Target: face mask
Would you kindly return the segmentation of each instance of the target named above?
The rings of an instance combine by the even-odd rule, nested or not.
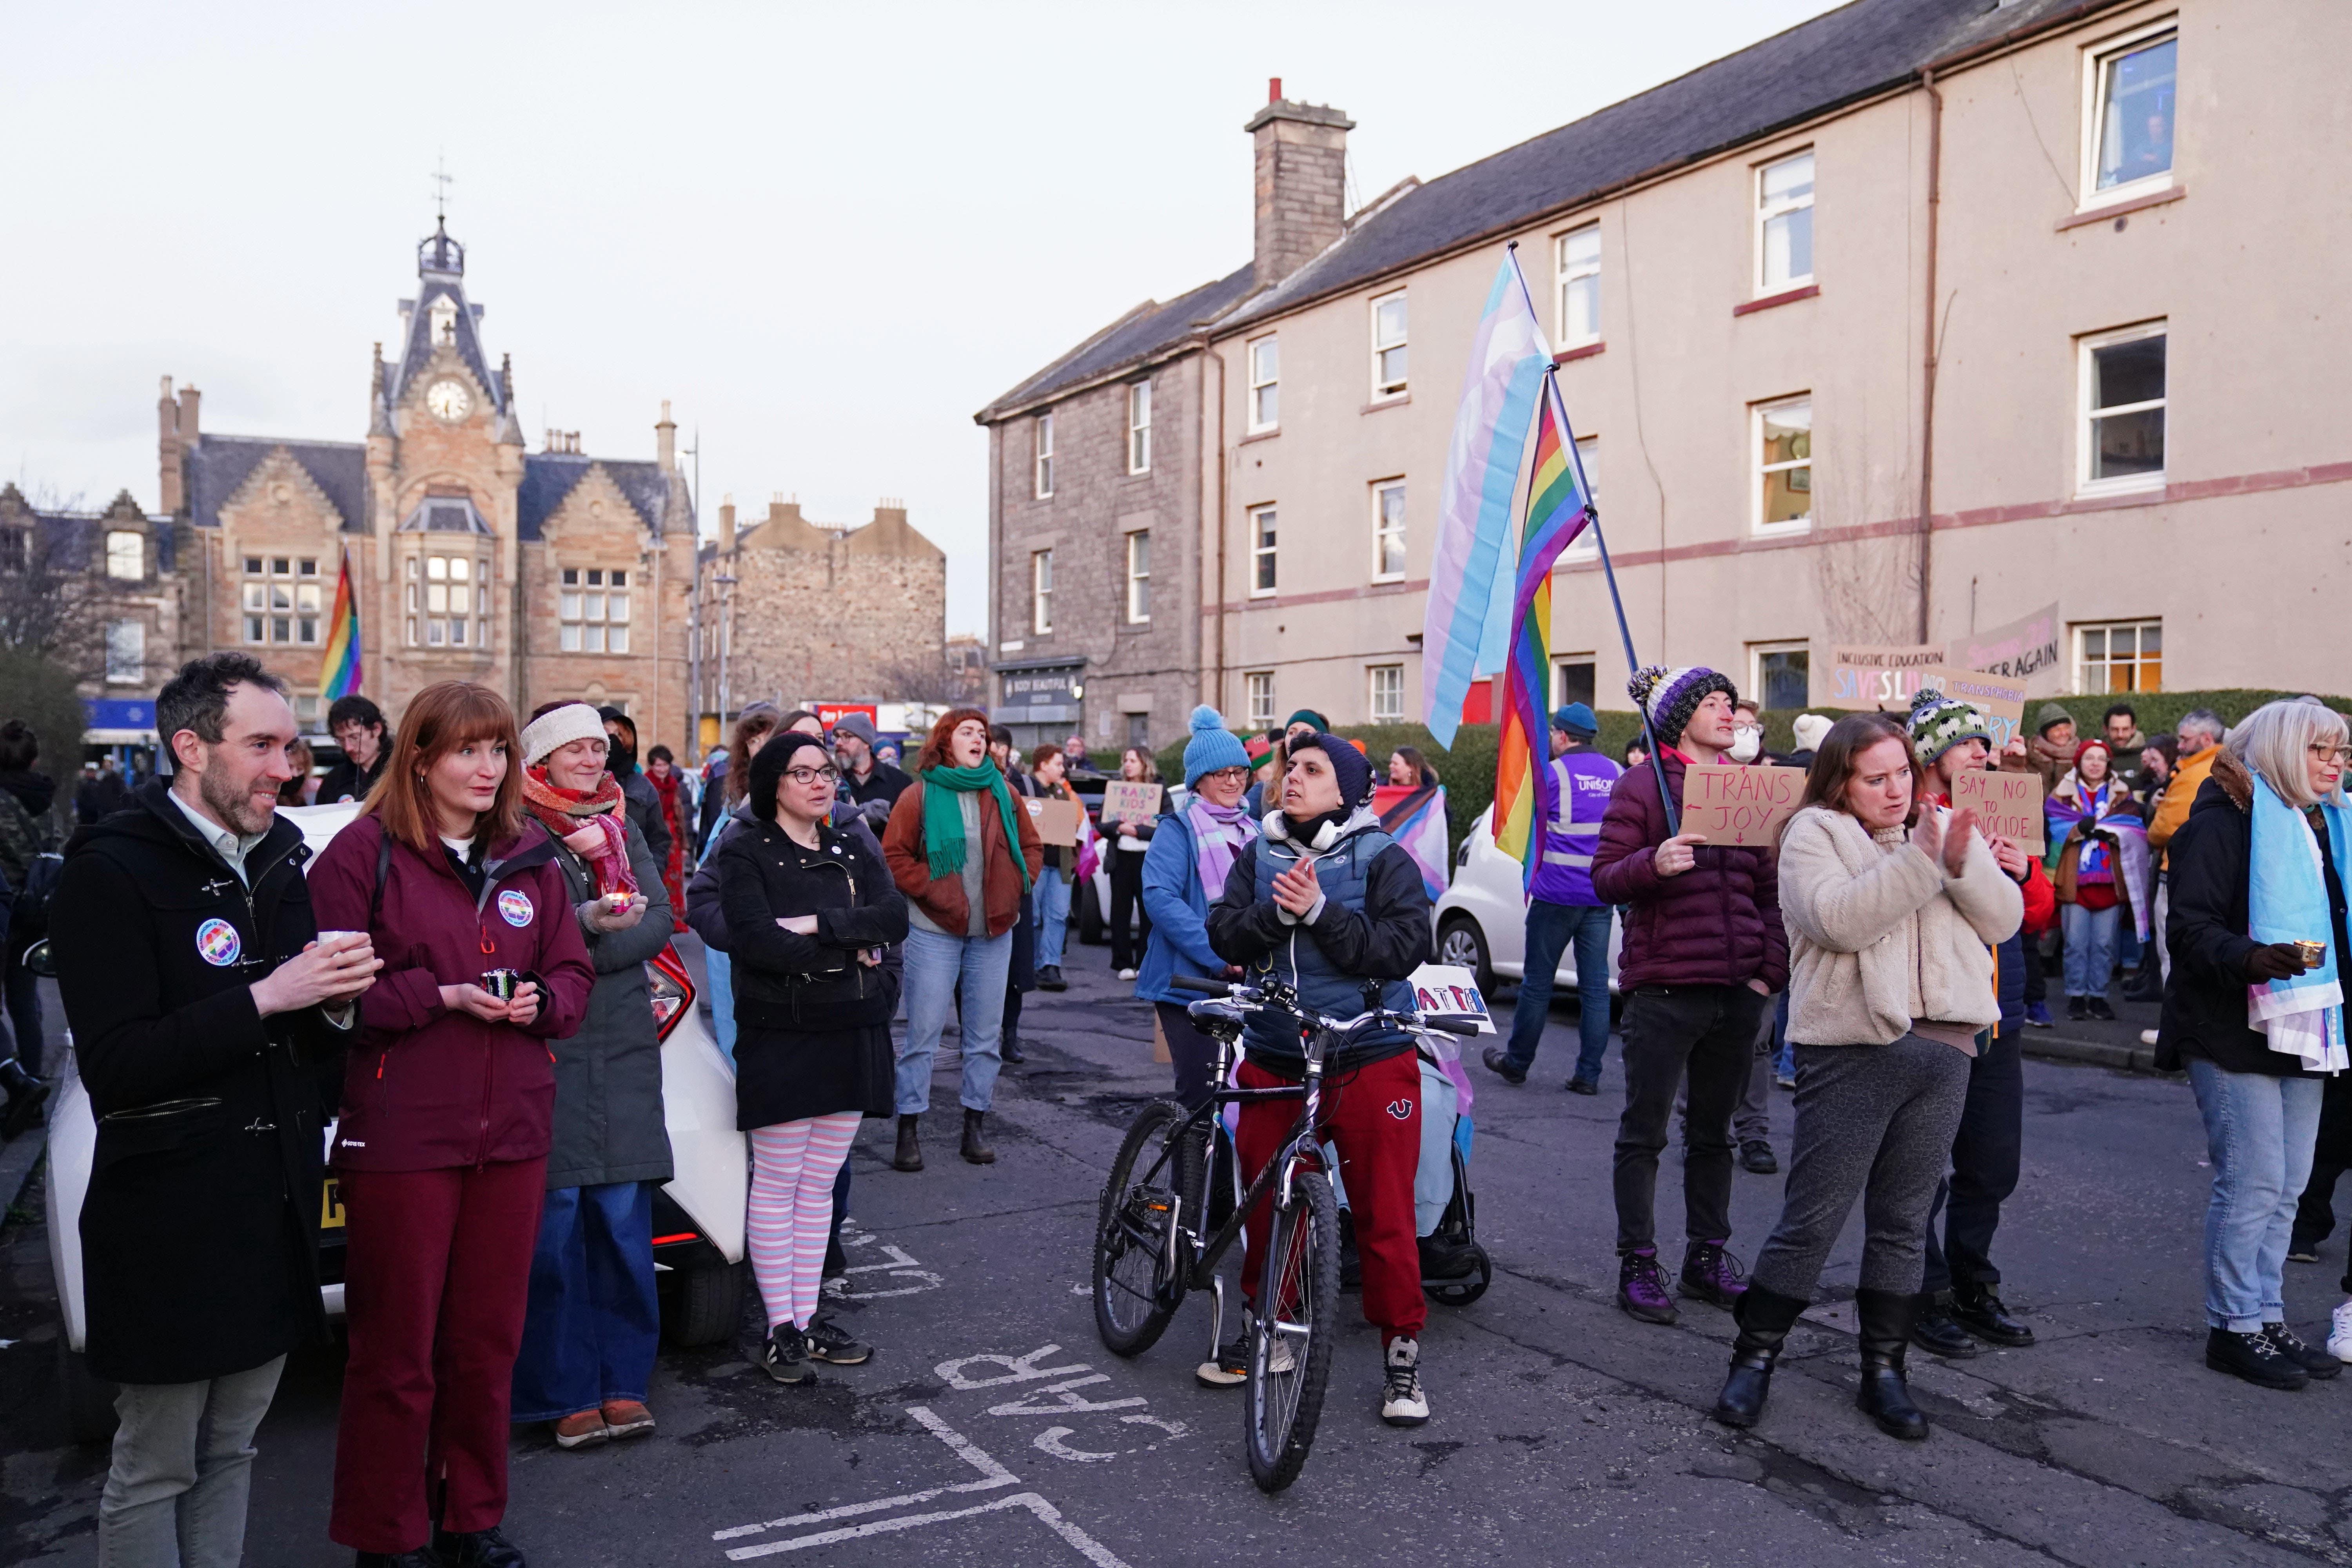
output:
[[[1742,728],[1736,732],[1734,741],[1727,754],[1739,763],[1752,763],[1760,751],[1760,737],[1759,731]]]

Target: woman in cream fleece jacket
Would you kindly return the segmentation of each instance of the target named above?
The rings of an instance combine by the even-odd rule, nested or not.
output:
[[[2000,1019],[1989,948],[2015,932],[2022,917],[2021,891],[2000,869],[1972,814],[1917,805],[1921,770],[1906,729],[1886,715],[1856,712],[1839,721],[1818,749],[1802,808],[1783,828],[1779,860],[1780,907],[1790,942],[1790,1026],[1797,1064],[1795,1147],[1781,1215],[1735,1314],[1741,1328],[1717,1418],[1745,1427],[1760,1416],[1772,1364],[1858,1195],[1864,1203],[1868,1229],[1856,1300],[1864,1373],[1858,1405],[1895,1436],[1925,1437],[1927,1425],[1906,1392],[1903,1360],[1922,1276],[1922,1232],[1961,1113],[1979,1034]]]

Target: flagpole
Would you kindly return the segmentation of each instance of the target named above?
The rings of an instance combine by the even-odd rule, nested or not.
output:
[[[1586,525],[1592,530],[1631,676],[1640,668],[1592,492],[1589,485],[1562,396],[1556,384],[1557,363],[1543,371],[1544,384],[1561,429],[1576,474],[1579,494],[1583,498]],[[1679,835],[1679,810],[1669,791],[1660,755],[1660,745],[1648,708],[1637,700],[1636,706],[1671,837]],[[1531,315],[1535,313],[1531,293],[1517,259],[1517,241],[1512,240],[1507,246],[1513,270]]]

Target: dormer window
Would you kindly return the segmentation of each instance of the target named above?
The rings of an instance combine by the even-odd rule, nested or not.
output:
[[[108,531],[105,541],[106,574],[112,579],[133,582],[141,581],[145,575],[143,535],[136,531],[118,530]]]
[[[446,293],[436,298],[430,308],[432,340],[436,344],[454,344],[456,326],[458,315],[458,306],[454,297]]]

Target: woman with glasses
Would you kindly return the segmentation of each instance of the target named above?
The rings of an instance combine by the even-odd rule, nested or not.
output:
[[[2284,1324],[2282,1276],[2296,1208],[2312,1169],[2326,1085],[2347,1068],[2341,983],[2347,933],[2345,866],[2352,847],[2352,810],[2343,787],[2347,761],[2346,717],[2315,703],[2284,700],[2263,705],[2229,731],[2169,847],[2167,984],[2156,1057],[2158,1068],[2188,1071],[2205,1124],[2213,1177],[2204,1231],[2208,1367],[2270,1389],[2296,1389],[2341,1371],[2337,1356],[2352,1352],[2352,1300],[2337,1308],[2328,1352],[2305,1345]]]
[[[813,1361],[857,1365],[871,1350],[815,1315],[838,1176],[862,1116],[888,1116],[893,1100],[889,1023],[898,1000],[896,980],[882,963],[883,950],[907,936],[907,905],[880,860],[830,820],[840,775],[819,738],[788,729],[771,739],[751,763],[747,793],[753,821],[730,836],[718,855],[719,889],[735,970],[738,1123],[750,1135],[753,1162],[746,1241],[770,1325],[761,1363],[774,1381],[795,1386],[814,1382]]]

